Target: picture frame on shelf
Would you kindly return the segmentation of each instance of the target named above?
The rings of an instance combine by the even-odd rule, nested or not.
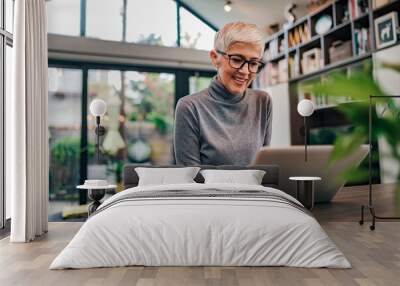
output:
[[[397,12],[394,11],[375,19],[374,23],[375,27],[375,37],[376,45],[377,49],[383,48],[391,45],[396,43],[398,39],[397,38],[398,17]]]

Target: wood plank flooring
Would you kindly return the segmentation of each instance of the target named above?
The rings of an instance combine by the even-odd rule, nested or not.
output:
[[[372,285],[383,286],[400,285],[400,222],[378,222],[376,231],[370,231],[367,224],[362,226],[358,225],[360,200],[366,200],[365,186],[342,190],[333,203],[326,205],[317,205],[313,211],[320,223],[331,238],[343,252],[352,264],[353,268],[348,270],[338,269],[315,269],[280,267],[132,267],[77,270],[48,270],[48,266],[58,253],[63,249],[80,227],[82,223],[50,223],[48,234],[28,244],[10,244],[7,238],[0,240],[0,286],[35,285],[66,285],[70,286],[81,285],[132,285],[141,286],[218,285],[240,286],[283,285]],[[383,207],[380,211],[382,215],[393,215],[398,213],[398,208],[393,204],[386,201],[388,197],[395,198],[394,192],[387,190],[377,195],[377,206]]]
[[[342,188],[334,198],[331,203],[316,204],[313,213],[319,222],[326,221],[354,221],[356,222],[360,220],[360,205],[368,205],[368,186],[355,186],[353,187],[348,187]],[[394,184],[387,184],[385,185],[373,185],[372,199],[375,207],[376,215],[381,216],[393,216],[400,217],[400,193],[396,193]],[[366,218],[369,218],[369,214],[365,211]]]

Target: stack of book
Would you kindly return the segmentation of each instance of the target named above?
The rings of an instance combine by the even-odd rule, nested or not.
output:
[[[254,88],[260,88],[262,89],[268,86],[274,85],[288,81],[288,73],[287,69],[288,69],[287,61],[285,58],[281,60],[276,62],[269,62],[263,70],[257,77],[253,85]]]
[[[279,83],[279,77],[278,64],[276,63],[269,63],[266,68],[267,83],[268,87],[270,85],[274,85]]]
[[[276,57],[279,53],[278,38],[276,38],[270,41],[268,46],[265,52],[265,58],[266,60],[270,60],[272,58]]]
[[[288,34],[288,42],[289,48],[293,47],[299,44],[304,43],[310,40],[311,38],[311,34],[308,27],[307,22],[304,23],[290,30]]]
[[[286,59],[283,59],[278,62],[278,80],[280,83],[287,82],[288,80],[288,63]]]
[[[299,53],[295,53],[293,56],[289,56],[288,65],[290,78],[292,79],[297,77],[300,76],[300,58]]]
[[[363,28],[359,29],[355,29],[354,32],[354,39],[355,55],[358,56],[363,55],[368,53],[370,49],[369,43],[370,41],[368,28]]]
[[[283,37],[281,39],[280,37],[278,41],[279,43],[279,51],[280,55],[282,53],[284,53],[286,47],[285,46],[285,41]]]

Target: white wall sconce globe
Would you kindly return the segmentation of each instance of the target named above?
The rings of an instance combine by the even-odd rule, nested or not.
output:
[[[105,113],[107,109],[107,106],[105,101],[101,99],[96,99],[92,101],[90,105],[90,112],[91,112],[93,116],[103,116]]]
[[[313,114],[314,110],[314,105],[312,101],[307,99],[303,99],[298,103],[297,110],[300,115],[304,117],[307,117]]]

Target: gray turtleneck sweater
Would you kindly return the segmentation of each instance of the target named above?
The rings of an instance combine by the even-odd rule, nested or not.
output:
[[[175,115],[174,144],[176,164],[181,165],[247,165],[251,163],[260,147],[270,144],[272,117],[272,103],[268,94],[263,91],[247,89],[244,94],[237,95],[229,93],[226,89],[215,77],[208,88],[195,94],[183,97],[178,101]]]

